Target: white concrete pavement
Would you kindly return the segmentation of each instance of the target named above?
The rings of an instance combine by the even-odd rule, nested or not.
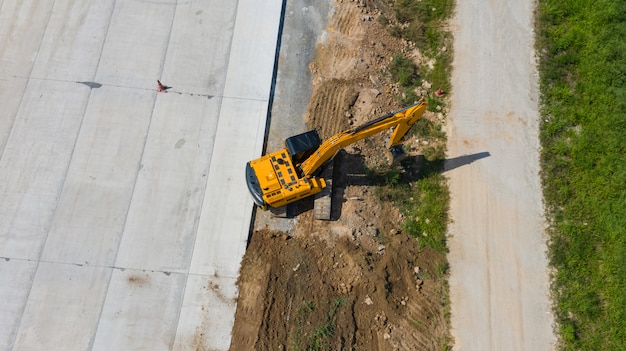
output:
[[[3,0],[0,9],[0,350],[228,350],[237,294],[235,285],[249,230],[252,205],[244,180],[244,163],[261,154],[283,1],[171,0],[25,1]],[[166,93],[156,93],[156,78],[173,87]]]

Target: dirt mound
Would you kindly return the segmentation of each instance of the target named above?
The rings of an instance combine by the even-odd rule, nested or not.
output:
[[[231,350],[440,350],[445,343],[448,327],[443,311],[441,275],[445,268],[435,262],[436,253],[418,248],[417,240],[401,231],[402,214],[389,203],[382,202],[374,193],[371,179],[365,170],[387,161],[384,144],[385,132],[377,136],[355,143],[336,157],[334,186],[334,222],[315,221],[305,202],[293,231],[289,233],[274,231],[270,227],[253,233],[240,272],[238,305],[233,332]],[[316,59],[310,66],[313,77],[313,92],[308,108],[307,123],[310,128],[317,128],[323,138],[401,108],[393,96],[400,88],[390,82],[386,69],[394,55],[407,50],[407,44],[389,34],[377,19],[381,12],[375,1],[338,1],[324,40],[318,45]]]
[[[241,288],[236,317],[237,331],[233,336],[232,350],[312,349],[318,344],[324,349],[343,350],[347,349],[366,350],[404,350],[435,349],[438,344],[438,334],[429,331],[443,325],[437,299],[431,298],[438,294],[429,278],[436,275],[436,268],[429,264],[428,254],[418,252],[414,241],[396,230],[382,235],[376,228],[359,236],[366,236],[361,240],[344,236],[336,236],[332,243],[321,238],[325,233],[318,227],[319,232],[300,237],[291,237],[284,233],[262,231],[255,233],[243,263],[243,267],[255,267],[243,271],[240,280],[247,282]]]

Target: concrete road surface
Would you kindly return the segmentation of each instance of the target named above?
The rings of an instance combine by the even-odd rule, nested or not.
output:
[[[451,267],[450,287],[451,291],[452,333],[457,351],[518,350],[538,351],[554,349],[555,340],[552,330],[548,284],[548,274],[539,170],[538,111],[538,91],[533,38],[533,0],[484,1],[483,0],[457,1],[456,17],[452,27],[455,38],[452,107],[448,136],[449,156],[453,158],[474,155],[491,155],[464,166],[453,168],[448,162],[451,196],[451,231],[449,260]]]
[[[0,7],[0,350],[226,350],[229,346],[237,293],[235,283],[249,232],[252,203],[245,186],[244,163],[261,154],[283,2],[246,0],[123,0],[73,1],[3,0]],[[170,87],[165,93],[157,93],[157,78]]]

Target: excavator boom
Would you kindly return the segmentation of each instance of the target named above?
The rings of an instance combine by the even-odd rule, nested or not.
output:
[[[263,156],[258,159],[248,162],[246,166],[246,178],[248,187],[256,205],[264,209],[270,207],[277,208],[318,193],[327,186],[325,180],[320,177],[316,177],[323,165],[333,158],[340,149],[370,136],[389,129],[394,128],[387,147],[391,147],[398,144],[414,123],[418,121],[426,109],[426,102],[422,100],[416,104],[401,110],[383,116],[359,126],[337,134],[322,143],[316,131],[311,131],[288,138],[285,142],[286,148]]]
[[[389,148],[398,144],[414,123],[419,120],[426,108],[426,102],[421,102],[407,108],[386,115],[349,130],[337,134],[324,141],[314,153],[301,164],[301,171],[304,176],[311,176],[324,164],[338,152],[342,148],[368,137],[391,128],[395,127],[387,146]]]

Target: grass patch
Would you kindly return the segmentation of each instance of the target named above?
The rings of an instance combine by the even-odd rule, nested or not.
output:
[[[411,201],[403,201],[403,213],[405,217],[404,231],[417,238],[420,247],[429,247],[441,253],[447,253],[446,240],[446,234],[448,218],[448,209],[449,196],[445,179],[443,175],[439,173],[434,173],[428,177],[421,179],[418,183],[417,193],[418,198]]]
[[[449,78],[452,60],[452,34],[445,29],[446,22],[450,17],[455,5],[454,0],[400,0],[390,3],[396,22],[390,21],[386,16],[384,22],[392,35],[405,39],[415,44],[424,57],[424,61],[415,73],[416,79],[409,85],[406,79],[402,80],[396,79],[392,71],[392,77],[404,87],[404,96],[399,98],[402,104],[406,105],[418,99],[414,92],[416,87],[420,86],[422,79],[431,84],[433,91],[439,88],[449,92],[450,86]],[[428,93],[429,110],[433,111],[438,106],[444,106],[445,100]],[[394,62],[400,56],[396,55]]]
[[[296,319],[297,328],[292,346],[292,350],[296,351],[299,350],[316,351],[328,349],[329,339],[333,337],[336,329],[336,321],[335,317],[341,306],[345,305],[347,300],[341,297],[337,297],[329,301],[328,311],[322,324],[311,327],[307,325],[307,321],[312,318],[314,313],[318,312],[318,310],[313,302],[309,301],[303,301],[302,306],[298,309]]]
[[[454,6],[454,1],[450,0],[399,0],[394,3],[393,8],[398,21],[406,24],[402,34],[402,37],[415,43],[421,48],[428,49],[432,52],[437,50],[444,44],[446,33],[441,28],[443,21],[449,18]]]
[[[540,64],[542,105],[541,109],[542,177],[547,214],[550,221],[549,261],[554,270],[552,278],[555,317],[561,350],[619,350],[626,346],[626,163],[624,159],[626,148],[626,9],[622,0],[583,1],[579,0],[539,0],[536,29]]]
[[[394,167],[375,170],[370,170],[369,174],[382,186],[377,192],[382,199],[394,201],[405,217],[404,230],[416,238],[422,247],[429,247],[441,253],[446,253],[446,236],[448,216],[449,194],[445,178],[441,173],[445,156],[445,134],[441,126],[424,118],[418,121],[409,134],[423,140],[438,140],[444,142],[433,146],[424,147],[422,151],[426,160],[420,167],[418,179],[403,179],[402,174]],[[419,98],[415,95],[416,88],[422,87],[422,79],[428,81],[434,89],[441,88],[445,91],[450,88],[449,77],[452,59],[451,36],[445,28],[446,22],[451,16],[454,6],[454,0],[397,0],[388,2],[391,13],[383,14],[379,22],[387,26],[390,33],[414,43],[425,58],[423,64],[417,68],[412,60],[400,54],[396,55],[388,68],[392,79],[404,88],[403,96],[398,99],[406,106]],[[430,110],[435,110],[437,106],[445,106],[445,100],[428,91],[427,97]]]
[[[423,118],[413,126],[410,136],[429,141],[429,146],[421,147],[425,159],[409,159],[401,165],[404,173],[397,166],[367,171],[369,177],[378,185],[374,192],[384,201],[393,201],[404,215],[403,231],[416,238],[421,249],[433,250],[439,253],[433,258],[436,262],[436,280],[441,290],[441,306],[446,323],[449,323],[449,290],[447,280],[448,270],[446,238],[450,197],[446,179],[442,174],[445,157],[445,146],[446,136],[440,125]],[[444,111],[445,97],[437,97],[433,92],[440,88],[445,91],[451,90],[450,77],[452,58],[452,35],[446,29],[447,21],[451,16],[455,5],[454,0],[387,0],[388,10],[379,17],[379,23],[385,25],[391,35],[412,42],[423,56],[419,68],[412,60],[403,54],[397,54],[388,69],[392,79],[402,87],[402,94],[397,98],[402,105],[408,105],[426,96],[429,111]],[[447,336],[440,341],[441,348],[446,350],[451,346]],[[413,320],[409,321],[419,328],[426,327]],[[417,165],[417,174],[410,170]],[[422,88],[428,85],[432,88],[426,91]]]
[[[429,120],[424,118],[422,118],[415,123],[411,128],[408,135],[417,137],[422,140],[436,140],[438,139],[445,140],[446,136],[440,124],[436,124]]]
[[[381,166],[377,169],[367,169],[366,173],[371,183],[379,185],[375,190],[375,194],[383,201],[392,201],[400,210],[404,216],[403,231],[416,238],[421,248],[429,247],[443,254],[447,253],[446,238],[448,218],[449,196],[446,178],[442,175],[443,165],[443,159],[438,159],[431,162],[426,159],[419,161],[417,177],[399,170],[413,167],[404,162],[417,162],[409,158],[398,166]]]
[[[419,81],[419,77],[417,73],[417,67],[412,60],[406,58],[401,55],[395,55],[391,63],[388,68],[391,75],[392,79],[396,81],[403,87],[412,87],[416,85]]]

